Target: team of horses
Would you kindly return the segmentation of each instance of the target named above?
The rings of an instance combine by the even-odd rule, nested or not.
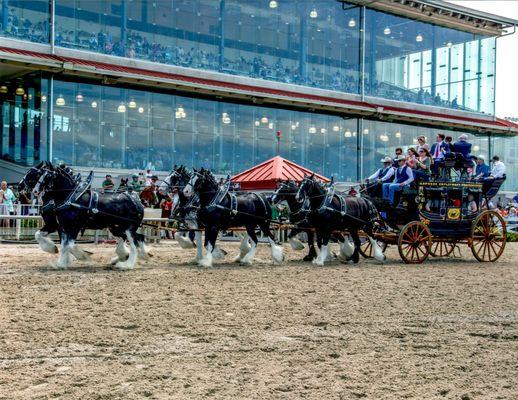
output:
[[[269,241],[273,263],[280,264],[284,259],[282,245],[277,242],[270,227],[278,221],[272,221],[272,208],[284,201],[289,209],[289,220],[292,227],[288,237],[293,250],[301,250],[305,247],[297,237],[302,231],[307,234],[309,252],[303,259],[320,266],[334,257],[329,247],[331,241],[336,241],[340,246],[340,261],[358,263],[360,244],[359,230],[363,231],[373,247],[374,258],[382,262],[385,258],[384,253],[372,236],[375,226],[380,223],[379,213],[368,199],[336,193],[334,184],[324,184],[313,175],[304,177],[299,183],[290,180],[280,183],[273,196],[269,197],[262,193],[232,191],[229,181],[221,185],[209,169],[191,170],[183,166],[178,166],[160,183],[158,190],[163,195],[172,194],[175,204],[171,217],[181,225],[175,236],[182,248],[197,248],[196,262],[199,266],[212,267],[214,259],[222,259],[226,254],[216,243],[220,232],[243,227],[245,231],[235,261],[244,264],[252,264],[258,246],[258,230]],[[107,229],[117,238],[116,255],[112,260],[114,267],[120,269],[133,269],[138,259],[148,260],[150,255],[144,243],[144,236],[137,231],[143,224],[144,208],[137,194],[130,191],[119,193],[99,193],[91,188],[91,175],[84,180],[65,165],[54,165],[49,162],[43,162],[30,168],[19,184],[19,191],[36,194],[42,200],[41,215],[45,225],[34,235],[43,251],[60,254],[55,267],[61,269],[68,268],[73,257],[79,260],[88,260],[91,254],[76,245],[77,236],[87,229]],[[56,231],[60,238],[60,250],[48,236]]]

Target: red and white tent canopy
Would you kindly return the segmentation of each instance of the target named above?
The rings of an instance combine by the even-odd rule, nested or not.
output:
[[[306,176],[313,174],[314,172],[291,161],[285,159],[279,156],[277,156],[236,175],[231,179],[233,183],[239,183],[241,189],[246,190],[273,190],[277,188],[278,182],[290,179],[299,182]],[[328,178],[315,173],[315,177],[323,182],[331,182]]]

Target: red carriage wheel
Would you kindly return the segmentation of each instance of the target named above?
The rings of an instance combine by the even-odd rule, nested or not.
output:
[[[446,257],[448,256],[454,251],[456,244],[454,241],[450,242],[440,241],[434,241],[431,246],[430,251],[430,255],[434,257]]]
[[[491,210],[485,210],[475,219],[472,225],[471,236],[471,250],[476,259],[481,262],[493,262],[499,259],[505,249],[506,241],[506,225],[502,216],[496,212]]]
[[[424,262],[430,253],[431,243],[431,234],[428,228],[422,223],[414,220],[403,227],[400,232],[398,240],[398,250],[401,257],[405,263],[411,264],[420,264]]]

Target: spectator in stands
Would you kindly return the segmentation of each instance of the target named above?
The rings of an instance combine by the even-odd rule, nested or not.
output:
[[[120,181],[119,186],[117,190],[117,192],[121,193],[122,192],[129,190],[128,179],[129,178],[121,178]]]
[[[513,203],[518,205],[518,193],[513,197],[512,201]]]
[[[111,174],[107,174],[104,181],[102,183],[102,189],[104,193],[113,193],[115,185],[115,184],[112,178]]]
[[[173,207],[173,200],[172,195],[170,192],[162,201],[161,206],[160,204],[161,212],[161,218],[170,218]],[[166,239],[172,239],[172,235],[171,231],[167,230],[165,230],[164,234]],[[166,222],[162,222],[162,226],[166,227]]]
[[[505,175],[506,169],[505,165],[501,160],[500,162],[499,156],[495,155],[492,157],[493,167],[489,176],[489,178],[495,179],[500,178],[501,178]]]
[[[140,192],[142,188],[142,185],[139,179],[139,175],[135,173],[132,176],[131,180],[128,185],[130,190],[138,192]]]
[[[479,155],[476,159],[476,165],[474,179],[478,180],[481,179],[488,177],[490,172],[489,166],[485,163],[485,159],[483,155]]]
[[[408,187],[414,180],[414,176],[411,168],[406,165],[406,156],[400,155],[397,159],[398,163],[398,167],[395,171],[394,180],[390,183],[384,183],[382,186],[383,194],[383,198],[389,200],[391,204],[395,206],[395,193],[404,189],[404,187]]]
[[[461,134],[458,139],[458,141],[454,143],[453,147],[455,152],[460,153],[462,154],[465,159],[469,159],[471,151],[472,145],[471,143],[467,142],[468,138],[466,134]]]

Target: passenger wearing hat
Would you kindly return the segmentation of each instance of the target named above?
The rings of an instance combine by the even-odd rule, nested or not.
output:
[[[392,166],[393,161],[391,157],[386,156],[379,161],[383,163],[383,167],[378,169],[378,170],[366,179],[367,188],[367,192],[372,196],[376,197],[380,195],[381,189],[381,185],[385,182],[389,181],[393,177],[394,173],[394,169]]]
[[[474,179],[478,180],[481,179],[488,177],[490,172],[489,166],[485,163],[485,159],[483,155],[479,155],[476,159],[476,165]]]
[[[105,180],[102,183],[102,188],[104,193],[113,193],[115,185],[115,184],[112,178],[111,174],[106,174]]]
[[[139,179],[139,175],[135,173],[133,175],[132,173],[132,178],[128,185],[131,191],[132,190],[138,192],[140,192],[142,188],[141,185],[141,183]]]
[[[391,204],[395,206],[395,193],[404,189],[404,187],[408,187],[414,180],[414,176],[411,168],[406,165],[406,160],[405,156],[401,155],[397,157],[398,165],[397,169],[395,171],[394,180],[390,183],[383,183],[382,187],[383,191],[383,198],[389,200]]]

